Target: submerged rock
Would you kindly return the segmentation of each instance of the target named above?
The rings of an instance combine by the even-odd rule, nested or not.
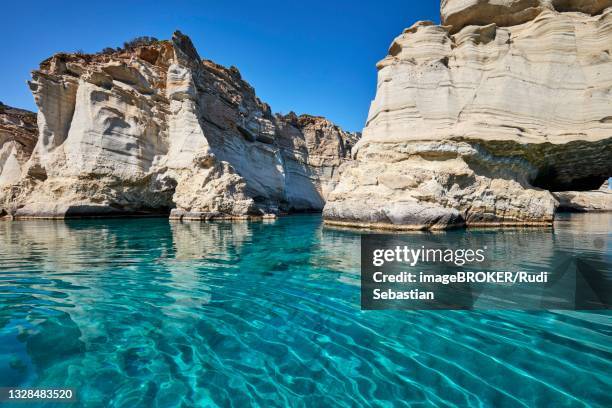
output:
[[[422,21],[407,29],[393,41],[387,57],[378,63],[378,87],[362,138],[352,151],[357,161],[343,173],[324,210],[325,221],[330,224],[403,229],[441,229],[459,226],[494,226],[547,225],[552,223],[557,201],[550,191],[596,189],[612,172],[612,13],[611,2],[553,1],[471,1],[449,0],[442,2],[443,27]]]
[[[58,54],[42,62],[39,70],[33,72],[30,84],[38,109],[39,139],[28,160],[0,190],[0,209],[15,217],[51,217],[168,213],[172,208],[172,217],[202,219],[258,216],[286,211],[322,210],[326,196],[338,178],[338,173],[350,159],[349,152],[357,136],[343,131],[324,118],[308,116],[273,115],[269,106],[258,99],[253,88],[244,81],[236,67],[227,68],[200,58],[189,38],[177,31],[171,41],[151,41],[147,44],[95,55],[73,54]]]

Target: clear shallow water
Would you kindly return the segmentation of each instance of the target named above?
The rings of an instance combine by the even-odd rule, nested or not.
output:
[[[359,311],[359,233],[323,228],[318,216],[295,216],[268,223],[179,224],[160,219],[0,222],[0,386],[76,388],[79,400],[78,404],[54,406],[170,407],[179,406],[497,406],[612,406],[612,312],[463,312]],[[413,233],[415,245],[425,245],[433,240],[455,246],[488,244],[500,258],[496,267],[508,268],[508,258],[517,269],[537,271],[555,266],[564,257],[579,254],[612,270],[612,216],[591,214],[562,217],[554,230],[483,231],[456,231],[439,234]]]

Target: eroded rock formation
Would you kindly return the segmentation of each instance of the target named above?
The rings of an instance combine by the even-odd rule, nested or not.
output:
[[[40,69],[33,72],[30,86],[38,106],[39,139],[28,162],[23,167],[17,181],[14,177],[0,192],[0,209],[16,218],[141,214],[172,211],[172,218],[208,219],[259,216],[286,211],[321,210],[326,196],[338,180],[338,173],[348,160],[351,146],[355,144],[357,136],[343,131],[322,117],[273,115],[269,106],[258,99],[253,88],[243,80],[235,67],[227,68],[200,58],[189,38],[177,32],[170,41],[157,41],[143,46],[95,55],[58,54],[41,63]]]
[[[451,26],[450,31],[454,33],[469,25],[486,25],[494,23],[499,27],[506,27],[525,23],[534,19],[544,11],[573,12],[579,12],[591,15],[598,14],[611,5],[610,0],[441,0],[441,9],[442,25]]]
[[[378,63],[378,87],[362,137],[353,152],[357,162],[343,174],[337,188],[330,194],[323,214],[329,224],[400,229],[441,229],[460,226],[505,226],[550,224],[558,202],[550,191],[597,189],[612,171],[612,1],[466,0],[445,0],[440,7],[444,25],[438,26],[430,22],[419,22],[407,29],[392,42],[388,56]]]
[[[38,132],[36,124],[36,115],[32,112],[7,106],[0,102],[0,188],[17,182],[21,176],[22,168],[29,158],[36,144]]]

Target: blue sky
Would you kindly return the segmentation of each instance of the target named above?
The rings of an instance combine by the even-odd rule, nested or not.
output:
[[[244,78],[254,86],[259,97],[271,105],[273,111],[284,113],[291,111],[325,116],[348,130],[361,130],[365,122],[370,101],[374,97],[376,85],[375,63],[384,57],[392,39],[417,20],[439,21],[439,0],[413,2],[402,0],[368,1],[201,1],[185,0],[171,1],[111,0],[91,2],[81,1],[18,1],[5,2],[0,20],[2,59],[0,66],[0,101],[10,105],[35,110],[33,99],[26,85],[31,70],[37,68],[39,62],[56,52],[81,50],[94,53],[106,46],[118,47],[126,40],[143,34],[167,40],[176,28],[190,36],[201,56],[227,66],[234,65],[239,68]]]

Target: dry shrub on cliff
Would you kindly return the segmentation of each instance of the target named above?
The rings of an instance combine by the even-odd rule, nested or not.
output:
[[[128,41],[124,42],[124,49],[128,50],[136,48],[142,46],[150,45],[159,41],[157,38],[148,36],[140,36]]]
[[[101,50],[96,54],[103,55],[110,55],[119,52],[132,50],[138,47],[150,45],[155,43],[159,41],[156,37],[146,36],[140,36],[132,39],[123,43],[123,47],[115,47],[117,48],[110,47],[106,47]]]

